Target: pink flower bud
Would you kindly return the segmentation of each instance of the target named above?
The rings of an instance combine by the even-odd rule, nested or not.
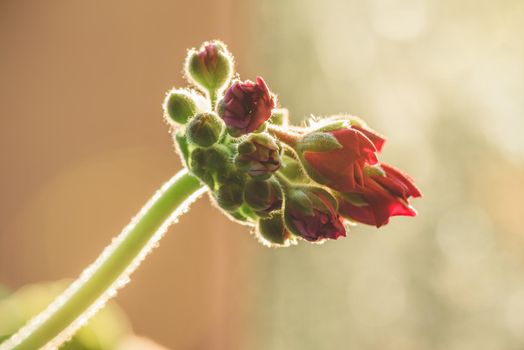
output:
[[[339,199],[339,211],[341,215],[349,219],[362,223],[379,227],[388,223],[391,216],[415,216],[416,212],[410,205],[408,201],[411,197],[421,197],[421,193],[409,176],[398,169],[390,165],[382,163],[381,165],[368,168],[364,172],[364,182],[363,186],[358,186],[355,192],[347,194],[342,194]]]
[[[226,91],[224,97],[219,104],[218,109],[219,114],[224,121],[231,135],[235,137],[255,131],[271,117],[271,112],[275,105],[275,99],[271,94],[265,82],[261,77],[257,77],[256,82],[248,81],[243,82],[236,80]]]

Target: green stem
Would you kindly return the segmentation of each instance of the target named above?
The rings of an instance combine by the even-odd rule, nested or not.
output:
[[[123,231],[89,268],[59,297],[52,304],[9,339],[0,345],[0,350],[33,350],[43,348],[54,349],[70,338],[76,330],[86,323],[88,318],[93,315],[104,305],[107,300],[116,294],[116,290],[129,281],[129,276],[156,244],[171,223],[187,209],[187,205],[203,192],[200,181],[183,169],[162,187]]]
[[[216,106],[218,95],[218,91],[216,90],[209,90],[209,97],[211,104],[211,110],[215,112]]]

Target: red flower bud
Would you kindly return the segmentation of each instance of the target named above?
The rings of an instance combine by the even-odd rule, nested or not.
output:
[[[356,187],[363,184],[363,168],[367,165],[372,165],[377,163],[377,159],[376,155],[377,149],[373,142],[361,131],[355,127],[349,126],[344,128],[328,131],[319,131],[308,134],[302,137],[297,143],[296,148],[301,156],[308,175],[316,181],[340,192],[349,192],[354,191]]]
[[[286,226],[293,234],[312,242],[317,242],[326,239],[335,239],[346,236],[346,232],[343,223],[343,218],[337,213],[337,203],[330,193],[318,187],[301,187],[291,189],[286,193],[286,197],[284,215]]]
[[[226,91],[224,97],[219,104],[218,109],[219,114],[226,124],[231,135],[235,137],[255,131],[267,120],[271,117],[271,112],[275,105],[275,100],[269,91],[267,85],[261,77],[257,77],[256,82],[248,81],[243,82],[236,80]]]
[[[359,187],[356,192],[341,195],[339,210],[342,216],[358,222],[379,227],[388,223],[391,216],[415,216],[416,212],[409,204],[408,200],[412,197],[421,197],[421,193],[409,176],[398,169],[390,165],[382,163],[380,166],[372,167],[366,169],[364,179],[364,185]]]

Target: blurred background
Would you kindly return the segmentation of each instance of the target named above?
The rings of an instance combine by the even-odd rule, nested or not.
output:
[[[246,228],[229,221],[205,199],[199,200],[162,241],[161,245],[134,275],[132,282],[118,296],[120,327],[151,339],[169,349],[261,349],[515,350],[524,348],[524,148],[524,3],[520,0],[489,1],[467,0],[358,0],[84,1],[26,1],[0,0],[0,280],[5,296],[25,285],[76,277],[164,181],[181,168],[162,118],[161,104],[166,90],[185,85],[180,73],[186,49],[209,39],[222,38],[234,53],[238,71],[244,79],[262,75],[298,124],[311,114],[323,116],[345,111],[361,117],[389,138],[382,159],[406,170],[416,179],[426,197],[413,203],[420,213],[416,219],[396,218],[385,228],[355,227],[348,238],[318,246],[305,244],[286,249],[267,249],[258,244]]]

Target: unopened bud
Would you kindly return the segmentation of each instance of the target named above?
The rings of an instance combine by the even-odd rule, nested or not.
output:
[[[231,86],[227,89],[222,100],[220,100],[217,106],[218,113],[224,121],[231,136],[236,137],[253,132],[260,128],[271,116],[271,112],[276,104],[276,98],[269,90],[263,78],[257,76],[256,83],[248,80],[243,82],[238,80],[234,81]]]
[[[189,167],[193,174],[205,183],[213,190],[215,189],[215,177],[226,176],[230,173],[228,168],[232,168],[229,159],[230,156],[227,147],[220,145],[216,145],[209,148],[197,148],[192,151],[189,158]]]
[[[280,168],[280,172],[289,179],[294,182],[299,182],[306,183],[311,181],[309,177],[305,173],[299,161],[292,157],[285,154],[281,156],[282,162],[282,167]]]
[[[193,83],[208,91],[214,91],[218,90],[227,84],[232,77],[233,67],[233,58],[223,43],[219,41],[210,41],[203,44],[198,50],[193,49],[188,52],[186,63],[186,71],[189,78]]]
[[[250,180],[246,183],[244,197],[245,202],[257,213],[266,214],[277,209],[280,209],[282,204],[282,194],[280,186],[276,180],[272,179],[266,181],[258,180]]]
[[[189,142],[190,142],[201,147],[210,147],[218,141],[224,129],[223,121],[214,113],[201,113],[193,117],[187,127],[186,134]]]
[[[274,138],[267,134],[250,134],[249,137],[238,145],[238,153],[235,160],[235,165],[241,170],[246,172],[255,179],[267,179],[276,171],[280,168],[281,164],[280,155],[281,148]]]
[[[284,215],[286,227],[295,235],[303,238],[309,241],[318,242],[327,239],[336,239],[342,236],[346,236],[346,231],[343,222],[343,218],[337,213],[337,203],[335,198],[327,191],[319,187],[309,186],[301,186],[295,188],[289,189],[286,194],[286,199]]]
[[[221,185],[215,195],[216,200],[218,205],[222,208],[228,211],[234,211],[242,205],[243,201],[243,188],[242,184],[232,183]]]
[[[276,211],[270,216],[266,218],[260,218],[258,222],[257,229],[257,233],[261,239],[262,243],[263,243],[269,246],[280,246],[284,247],[296,242],[295,241],[294,238],[286,228],[284,224],[281,211]]]
[[[164,116],[167,121],[171,123],[185,124],[188,120],[192,116],[197,113],[198,109],[197,103],[195,100],[196,94],[190,92],[190,91],[182,89],[173,89],[167,94],[163,104]]]
[[[287,126],[289,122],[289,113],[287,109],[285,108],[280,108],[278,109],[273,109],[272,112],[269,122],[275,125],[282,126]]]

